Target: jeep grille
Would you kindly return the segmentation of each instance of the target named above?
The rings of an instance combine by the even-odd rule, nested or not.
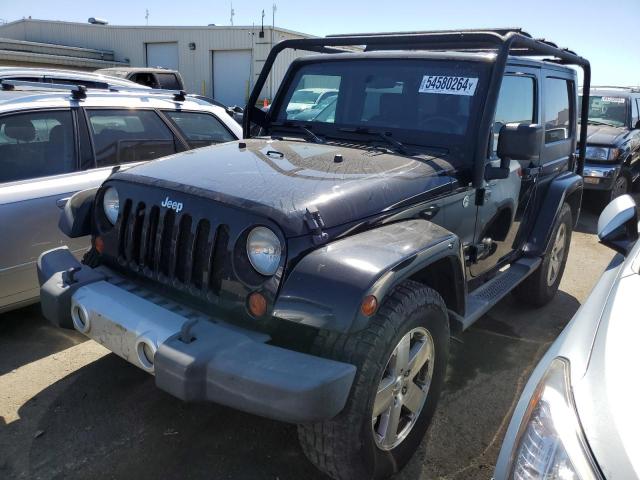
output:
[[[222,268],[229,238],[229,226],[222,224],[213,224],[208,218],[195,218],[187,212],[180,213],[154,205],[149,208],[145,203],[127,199],[124,203],[120,224],[118,254],[118,263],[149,278],[182,290],[187,290],[191,294],[199,294],[207,297],[212,294],[219,295],[222,281]]]

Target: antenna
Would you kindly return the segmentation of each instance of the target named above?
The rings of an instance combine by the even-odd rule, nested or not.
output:
[[[150,10],[146,9],[145,18],[147,27],[149,24],[149,11]]]
[[[234,24],[234,20],[233,20],[235,13],[232,2],[230,2],[230,23],[232,27]]]

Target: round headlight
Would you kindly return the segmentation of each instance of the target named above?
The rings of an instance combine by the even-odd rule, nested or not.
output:
[[[107,218],[111,224],[115,225],[118,218],[119,210],[119,198],[118,193],[116,189],[112,187],[108,187],[104,193],[103,198],[103,206],[104,212]]]
[[[258,273],[268,276],[272,275],[276,272],[281,259],[282,247],[279,239],[274,232],[265,227],[255,227],[249,234],[247,241],[247,253],[251,264]]]

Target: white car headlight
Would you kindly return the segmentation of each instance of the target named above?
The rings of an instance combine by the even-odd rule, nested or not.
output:
[[[509,478],[515,480],[597,480],[601,479],[587,446],[578,420],[570,390],[569,367],[568,361],[562,358],[555,358],[538,386],[529,404],[519,430],[513,456],[511,471]]]
[[[591,146],[587,146],[585,155],[586,159],[601,161],[611,161],[616,160],[620,153],[620,149],[616,148],[611,148]]]
[[[117,190],[113,187],[108,187],[105,191],[103,197],[103,209],[105,214],[107,218],[111,224],[115,225],[118,218],[119,210],[119,196]]]
[[[258,273],[268,276],[272,275],[276,272],[281,259],[282,251],[281,242],[274,232],[265,227],[255,227],[249,234],[247,241],[247,253],[251,264]]]

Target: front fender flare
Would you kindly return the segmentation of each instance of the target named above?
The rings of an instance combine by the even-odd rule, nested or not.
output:
[[[78,191],[72,196],[66,204],[59,220],[59,229],[66,235],[71,238],[83,237],[92,233],[92,215],[94,199],[99,187]]]
[[[389,290],[403,280],[424,269],[432,263],[447,257],[453,257],[455,267],[461,270],[456,273],[464,275],[460,241],[453,233],[429,221],[417,219],[403,221],[387,225],[335,241],[312,252],[303,258],[288,276],[274,305],[273,316],[285,320],[318,328],[346,333],[360,330],[366,326],[369,319],[360,312],[361,300],[368,295],[375,295],[381,302]],[[464,281],[460,283],[461,295],[464,295]]]

